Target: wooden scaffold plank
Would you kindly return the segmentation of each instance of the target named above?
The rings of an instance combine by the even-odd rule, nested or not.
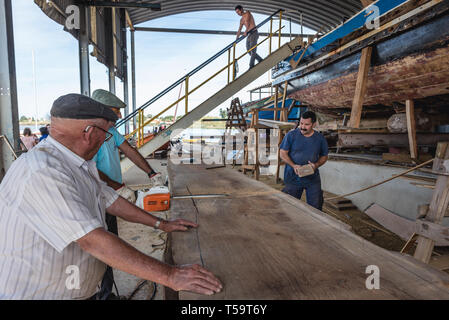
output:
[[[179,292],[177,298],[182,300],[211,299],[227,300],[242,299],[449,299],[449,275],[409,257],[383,249],[353,233],[347,225],[299,200],[228,168],[209,170],[199,165],[176,165],[169,163],[169,173],[172,196],[204,194],[225,195],[221,197],[194,199],[173,199],[170,215],[174,218],[183,218],[196,221],[200,227],[184,232],[169,233],[171,257],[174,264],[199,263],[215,274],[224,284],[223,291],[212,296],[204,296],[186,292]],[[368,290],[366,285],[369,275],[366,271],[369,265],[376,265],[380,271],[380,289]]]

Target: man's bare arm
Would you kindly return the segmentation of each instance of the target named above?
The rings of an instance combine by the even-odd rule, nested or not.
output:
[[[97,228],[76,241],[83,250],[112,267],[134,275],[140,278],[156,282],[177,291],[185,290],[201,294],[210,295],[221,291],[222,287],[221,283],[212,273],[198,265],[183,266],[179,267],[166,264],[144,254],[128,244],[113,234],[101,228]]]
[[[288,155],[289,151],[281,149],[280,150],[280,157],[282,160],[293,168],[296,174],[300,173],[298,172],[300,165],[295,164]]]
[[[106,182],[107,185],[115,190],[116,190],[120,189],[123,185],[111,179],[105,174],[102,171],[98,170],[99,176],[102,181]]]
[[[125,140],[118,148],[135,164],[147,174],[152,171],[151,167],[142,155]]]
[[[310,163],[314,166],[314,170],[318,169],[320,167],[326,163],[328,159],[328,156],[324,156],[320,157],[316,163],[311,163],[309,160],[309,164]]]
[[[238,30],[237,33],[236,39],[238,39],[240,36],[242,28],[244,25],[244,18],[242,17],[240,21],[240,25]]]
[[[117,216],[125,220],[130,222],[143,224],[152,227],[154,227],[159,219],[128,201],[122,197],[119,196],[115,202],[111,206],[107,208],[107,212],[112,215]],[[190,221],[182,219],[178,219],[171,221],[161,220],[159,228],[160,229],[166,232],[181,231],[186,231],[190,227],[198,227],[198,225]]]

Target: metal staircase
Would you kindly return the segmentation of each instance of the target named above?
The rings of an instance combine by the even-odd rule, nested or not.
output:
[[[191,75],[220,55],[228,51],[228,57],[229,61],[227,66],[215,74],[214,76],[228,68],[228,84],[185,115],[169,127],[157,135],[152,139],[139,147],[139,152],[145,157],[151,154],[170,140],[170,136],[177,130],[182,130],[187,128],[221,104],[257,79],[272,68],[281,61],[292,55],[302,44],[303,39],[298,37],[285,44],[272,52],[260,62],[237,78],[234,71],[231,78],[230,66],[234,70],[235,61],[239,60],[235,58],[235,45],[246,37],[241,37],[233,43],[225,48],[216,55],[198,67],[193,71],[181,79],[152,99],[143,106],[119,122],[116,127],[123,125],[127,121],[132,121],[135,116],[139,115],[140,122],[139,127],[132,134],[138,133],[143,135],[143,126],[145,125],[141,119],[143,119],[143,109],[151,104],[167,92],[184,81],[186,86],[186,95],[147,122],[148,123],[180,101],[186,99],[186,108],[187,110],[188,86],[188,80]],[[275,14],[280,13],[280,19],[283,12],[279,10],[259,25],[257,27],[271,20],[270,31],[270,35],[256,46],[248,51],[250,51],[254,49],[263,42],[268,39],[270,40],[270,52],[271,50],[271,39],[273,35],[272,28],[272,19]],[[126,171],[134,165],[127,157],[121,161],[122,172]],[[234,48],[234,59],[230,62],[231,49]],[[279,23],[279,46],[280,40],[281,23]],[[247,54],[246,51],[241,57]],[[191,91],[195,91],[198,87]]]

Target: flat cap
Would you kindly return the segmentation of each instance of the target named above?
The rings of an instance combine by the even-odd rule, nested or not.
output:
[[[116,96],[108,91],[101,89],[96,89],[92,94],[92,99],[96,100],[97,101],[110,107],[117,108],[125,108],[126,104]]]
[[[117,115],[107,106],[84,95],[71,93],[60,97],[54,101],[50,113],[52,117],[75,119],[91,119],[102,118],[114,122],[118,119]]]

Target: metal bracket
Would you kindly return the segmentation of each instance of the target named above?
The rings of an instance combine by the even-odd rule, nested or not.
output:
[[[11,144],[7,137],[3,135],[0,135],[0,139],[4,139],[6,143],[11,151],[15,158],[16,160],[18,157]]]

